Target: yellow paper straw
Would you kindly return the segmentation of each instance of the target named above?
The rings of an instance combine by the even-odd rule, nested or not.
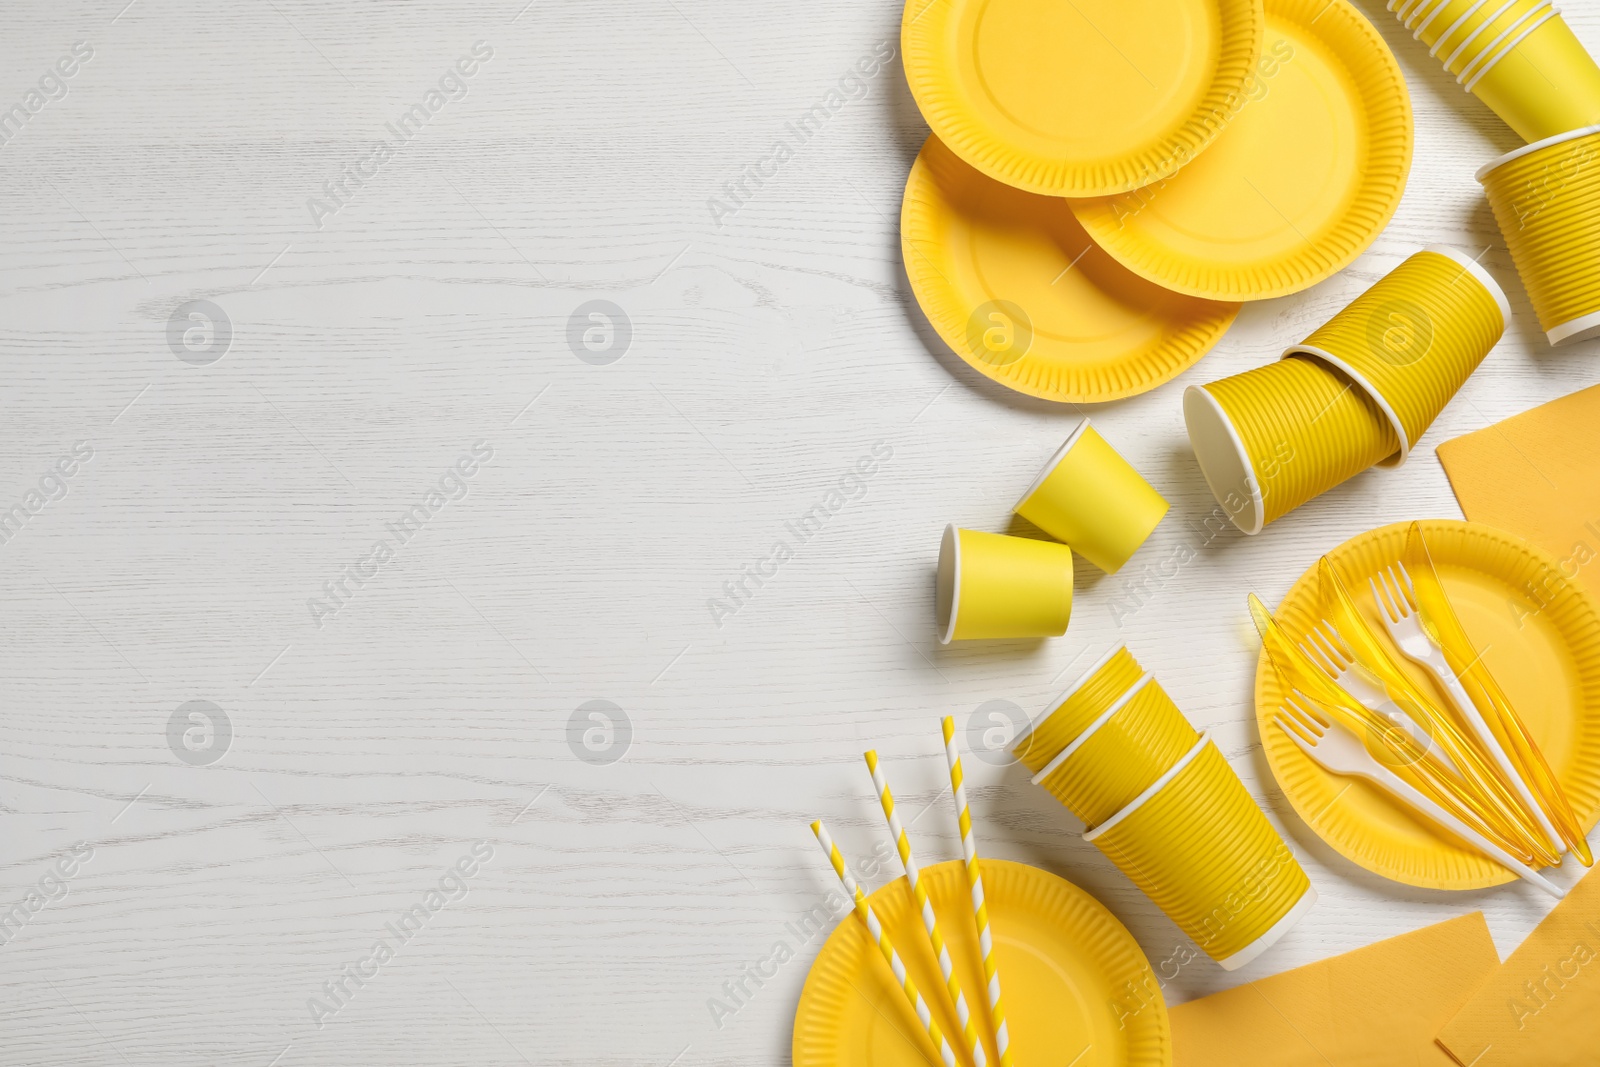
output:
[[[944,746],[957,813],[972,908],[977,929],[987,989],[990,1018],[995,1035],[1001,1067],[1015,1067],[1009,1047],[1009,1037],[1002,999],[1001,985],[994,955],[981,872],[970,813],[964,789],[964,775],[954,739],[953,717],[945,716],[942,721]]]
[[[937,1048],[944,1067],[956,1067],[956,1057],[938,1025],[934,1020],[913,979],[907,971],[886,931],[868,903],[864,892],[849,871],[841,854],[821,821],[814,821],[811,828],[847,893],[853,900],[856,914],[861,918],[890,968],[916,1015]]]
[[[875,749],[863,753],[883,811],[934,952],[938,960],[943,977],[976,1067],[986,1067],[986,1056],[963,991],[955,974],[951,957],[942,939],[926,885],[920,881],[920,869],[915,860],[906,831],[899,820],[891,790],[880,768]]]

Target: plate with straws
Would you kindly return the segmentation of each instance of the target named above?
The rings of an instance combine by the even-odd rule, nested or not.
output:
[[[1071,883],[1038,868],[1008,861],[982,860],[982,870],[1013,1055],[1018,1064],[1073,1063],[1075,1067],[1168,1067],[1172,1056],[1167,1010],[1154,972],[1133,936],[1101,903]],[[931,1067],[941,1060],[861,922],[848,911],[823,946],[805,984],[795,1020],[792,1051],[793,1067]],[[875,891],[868,900],[889,933],[943,1031],[958,1038],[962,1031],[942,992],[943,982],[904,877]],[[982,990],[986,984],[961,861],[948,861],[920,870],[963,989]],[[993,1035],[982,1012],[977,1012],[990,1065],[999,1065]]]

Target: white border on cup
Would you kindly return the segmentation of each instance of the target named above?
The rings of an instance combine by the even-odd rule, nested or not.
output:
[[[1132,687],[1120,696],[1080,734],[1031,779],[1032,784],[1039,785],[1058,769],[1068,758],[1082,747],[1092,735],[1130,702],[1137,693],[1154,680],[1153,675],[1146,671]]]
[[[1202,734],[1198,742],[1167,771],[1125,806],[1093,828],[1082,834],[1085,841],[1092,842],[1105,832],[1121,822],[1163,788],[1197,757],[1211,740],[1212,734],[1208,731]]]
[[[1265,507],[1263,493],[1246,448],[1231,420],[1216,399],[1202,386],[1189,386],[1184,392],[1183,409],[1187,433],[1206,481],[1213,495],[1235,526],[1248,535],[1258,534],[1264,526]],[[1225,501],[1238,488],[1246,489],[1250,495],[1250,511],[1235,515]],[[1211,470],[1222,467],[1235,468],[1241,476],[1236,484],[1226,485],[1220,492]],[[1249,521],[1241,521],[1242,514]]]
[[[948,611],[947,622],[939,639],[941,644],[951,644],[956,626],[959,610],[960,578],[960,533],[953,523],[949,523],[944,530],[936,578],[936,627],[941,615]]]
[[[1481,166],[1475,173],[1475,178],[1481,185],[1486,176],[1494,170],[1505,164],[1529,154],[1562,142],[1579,138],[1600,132],[1600,123],[1555,135],[1529,144],[1505,154]]]
[[[1090,418],[1083,417],[1054,455],[1047,463],[1031,485],[1025,492],[1013,508],[1013,513],[1017,513],[1022,506],[1032,497],[1066,457],[1072,448],[1090,427]]]

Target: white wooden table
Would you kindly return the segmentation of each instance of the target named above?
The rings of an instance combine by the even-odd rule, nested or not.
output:
[[[912,814],[944,795],[935,719],[1003,700],[1031,715],[1092,657],[1122,638],[1224,750],[1310,870],[1322,902],[1278,947],[1241,973],[1190,963],[1166,989],[1177,1002],[1479,908],[1508,952],[1546,909],[1521,887],[1465,895],[1407,890],[1356,870],[1307,833],[1266,774],[1247,701],[1255,661],[1245,591],[1275,602],[1316,555],[1376,524],[1459,513],[1431,446],[1600,379],[1595,346],[1546,347],[1471,172],[1516,141],[1371,0],[1363,0],[1411,77],[1418,145],[1407,197],[1390,227],[1350,270],[1298,297],[1252,305],[1200,366],[1148,395],[1093,410],[1098,423],[1175,505],[1122,576],[1083,571],[1071,633],[1044,645],[940,649],[932,636],[932,566],[944,522],[994,529],[1079,413],[992,388],[935,340],[898,263],[901,183],[926,131],[902,81],[896,3],[500,0],[444,5],[277,0],[30,0],[6,6],[0,105],[41,100],[0,147],[0,506],[28,516],[0,547],[0,910],[25,905],[0,952],[0,1062],[7,1064],[762,1064],[787,1062],[793,1009],[816,945],[786,931],[830,886],[804,823],[820,814],[857,859],[882,837],[859,751],[878,746]],[[1197,532],[1213,505],[1185,441],[1181,389],[1265,362],[1416,248],[1438,240],[1479,248],[1514,300],[1515,326],[1401,471],[1365,474],[1251,538],[1220,536],[1129,614],[1111,606]],[[968,759],[985,850],[1055,871],[1099,896],[1159,961],[1182,937],[1017,769]],[[732,1014],[715,1020],[707,1002],[783,938],[797,955]],[[803,544],[787,528],[877,448],[876,472]],[[773,164],[773,142],[833,89],[841,102],[790,159]],[[724,612],[708,607],[782,539],[796,554]],[[957,854],[942,805],[914,827],[929,860]],[[1567,18],[1600,47],[1600,4],[1575,0]],[[897,57],[859,82],[851,72],[876,53]]]

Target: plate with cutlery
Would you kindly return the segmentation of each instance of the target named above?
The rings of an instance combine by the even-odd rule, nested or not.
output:
[[[1552,880],[1548,869],[1593,864],[1585,837],[1600,815],[1600,609],[1567,567],[1537,547],[1493,527],[1447,519],[1392,524],[1360,535],[1331,551],[1300,577],[1274,613],[1252,597],[1250,607],[1263,642],[1255,689],[1257,717],[1267,761],[1293,809],[1333,849],[1366,870],[1403,883],[1435,889],[1476,889],[1521,880],[1555,897],[1571,879]]]

